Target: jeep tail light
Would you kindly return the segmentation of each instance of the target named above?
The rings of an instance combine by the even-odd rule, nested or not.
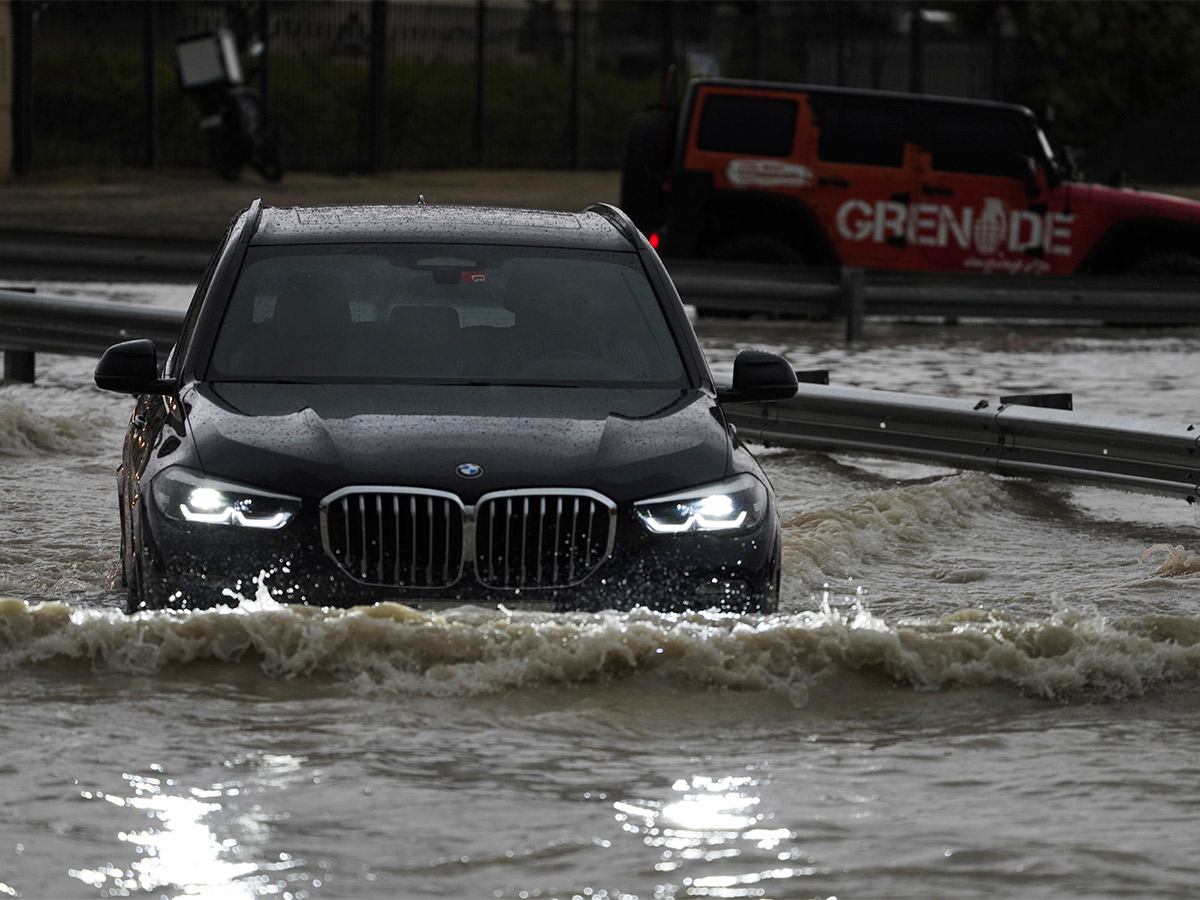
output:
[[[648,237],[649,242],[652,248],[657,250],[659,246],[660,242],[660,238],[658,232],[652,232]]]

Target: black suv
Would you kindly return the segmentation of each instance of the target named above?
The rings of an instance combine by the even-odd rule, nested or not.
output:
[[[725,421],[719,400],[776,400],[795,394],[796,377],[784,359],[751,349],[738,354],[731,387],[716,387],[678,296],[656,253],[619,209],[598,204],[579,214],[429,206],[265,209],[257,201],[231,225],[195,294],[178,342],[159,371],[151,341],[129,341],[106,350],[95,372],[99,387],[138,395],[118,474],[123,572],[129,608],[206,607],[266,595],[280,601],[339,606],[393,600],[424,607],[475,602],[553,609],[720,607],[754,611],[776,608],[780,573],[780,527],[769,482]]]

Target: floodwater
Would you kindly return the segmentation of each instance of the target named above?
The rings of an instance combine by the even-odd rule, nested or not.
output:
[[[0,387],[0,793],[0,897],[411,898],[1195,898],[1200,880],[1195,841],[1200,812],[1200,569],[1197,513],[1182,501],[838,454],[760,450],[781,502],[786,548],[782,611],[771,616],[623,614],[559,615],[467,610],[432,616],[395,605],[339,611],[282,607],[252,598],[237,610],[126,616],[118,610],[115,468],[131,401],[92,388],[90,359],[40,356],[38,385]],[[842,348],[837,323],[699,322],[713,365],[727,369],[738,345],[783,351],[797,367],[830,368],[835,383],[958,397],[1071,389],[1078,410],[1177,422],[1193,420],[1200,331],[926,324],[872,324],[864,348]],[[184,306],[190,291],[177,286],[41,285],[44,291]]]

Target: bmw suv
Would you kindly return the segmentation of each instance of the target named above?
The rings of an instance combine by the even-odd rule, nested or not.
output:
[[[621,211],[598,203],[579,213],[431,206],[268,208],[256,201],[233,221],[196,292],[177,342],[161,366],[150,340],[128,341],[108,349],[95,368],[98,387],[137,395],[116,479],[121,515],[121,568],[129,609],[209,607],[267,594],[279,601],[339,607],[391,600],[425,608],[474,603],[561,610],[632,607],[774,610],[780,581],[780,527],[770,483],[723,416],[722,401],[782,400],[796,393],[796,377],[785,360],[755,349],[738,353],[731,386],[716,385],[676,291],[655,251]]]

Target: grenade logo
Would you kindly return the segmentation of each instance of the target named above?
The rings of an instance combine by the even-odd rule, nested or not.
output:
[[[1008,211],[1005,203],[997,198],[989,197],[984,200],[984,208],[975,222],[973,232],[975,247],[980,254],[987,256],[993,255],[999,248],[1007,229]]]

